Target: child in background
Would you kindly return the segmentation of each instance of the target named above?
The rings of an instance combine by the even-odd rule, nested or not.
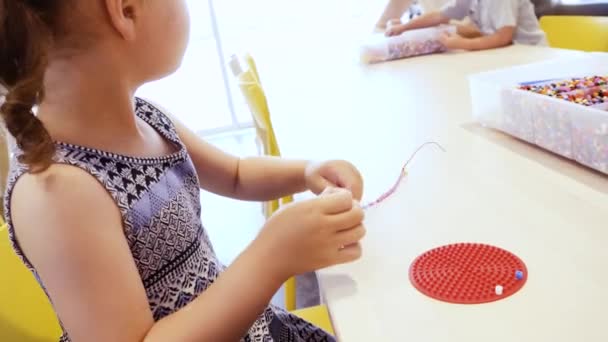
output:
[[[401,24],[401,19],[408,10],[410,19],[420,14],[420,11],[427,12],[438,9],[449,0],[389,0],[376,24],[375,31],[381,32],[385,32],[388,26],[399,24]]]
[[[18,145],[5,199],[6,219],[13,246],[48,294],[65,331],[60,341],[88,342],[221,341],[334,341],[334,337],[287,312],[267,305],[282,283],[291,276],[360,258],[359,240],[364,236],[363,212],[357,203],[362,193],[362,178],[351,164],[341,161],[314,163],[267,158],[235,158],[210,146],[156,105],[133,96],[139,86],[174,72],[180,65],[188,39],[188,15],[185,0],[0,0],[0,83],[7,91],[0,110],[7,128]],[[321,196],[285,207],[268,220],[255,241],[226,269],[218,260],[201,222],[200,188],[237,199],[266,201],[309,189]],[[200,110],[199,101],[193,99],[193,110]]]
[[[481,37],[469,38],[465,37],[461,34],[447,35],[442,38],[442,43],[449,49],[480,50],[502,47],[514,43],[532,45],[546,45],[547,41],[544,33],[541,29],[534,10],[534,5],[528,0],[452,0],[439,11],[429,12],[407,23],[393,26],[388,29],[386,35],[391,36],[398,35],[408,30],[430,27],[448,23],[452,20],[461,20],[468,16],[481,32]]]

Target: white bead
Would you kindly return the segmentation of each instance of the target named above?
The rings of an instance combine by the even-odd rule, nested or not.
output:
[[[497,296],[498,294],[500,297],[503,293],[503,286],[499,285],[498,284],[495,288],[495,292]]]

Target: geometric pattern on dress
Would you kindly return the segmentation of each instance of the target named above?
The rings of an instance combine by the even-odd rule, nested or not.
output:
[[[166,115],[152,105],[140,99],[135,100],[135,113],[177,147],[178,151],[165,157],[155,158],[134,158],[65,143],[57,143],[56,162],[76,166],[94,176],[105,188],[114,200],[122,215],[124,232],[145,288],[153,318],[158,320],[178,310],[191,302],[214,282],[224,269],[217,258],[207,234],[201,222],[200,189],[199,182],[192,162],[172,123]],[[283,310],[268,306],[241,340],[247,342],[275,342],[335,341],[329,334]],[[36,272],[19,247],[10,218],[10,196],[17,179],[26,172],[27,168],[15,162],[12,167],[4,203],[9,233],[13,247],[22,260],[36,276]],[[69,342],[70,338],[65,331],[59,342]],[[247,290],[247,283],[243,283],[243,291]],[[15,156],[20,153],[16,149]]]

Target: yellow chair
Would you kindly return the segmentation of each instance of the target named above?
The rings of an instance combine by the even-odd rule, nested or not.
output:
[[[335,334],[331,321],[327,307],[324,305],[318,305],[316,306],[292,311],[292,313],[299,317],[332,334]]]
[[[30,271],[26,268],[12,250],[8,237],[6,226],[3,221],[0,230],[0,341],[31,342],[57,342],[61,334],[61,329],[53,309],[50,304],[48,299]]]
[[[0,129],[0,217],[4,217],[4,207],[3,202],[5,189],[9,171],[10,158],[9,155],[8,140],[6,137],[6,133],[4,129]]]
[[[547,35],[548,40],[551,47],[587,51],[600,51],[604,52],[608,51],[608,17],[580,16],[543,16],[540,20],[541,27]]]
[[[247,93],[246,100],[252,113],[257,135],[257,141],[263,148],[263,155],[270,156],[281,157],[280,151],[271,121],[267,102],[261,84],[259,75],[254,61],[252,57],[248,55],[245,58],[249,72],[243,73],[239,76],[239,84],[244,94]],[[285,204],[293,202],[293,196],[287,196],[283,198],[265,203],[265,215],[268,217],[277,210],[281,204]]]
[[[239,57],[233,56],[230,62],[230,66],[245,99],[252,114],[258,140],[263,147],[264,155],[273,156],[281,156],[276,137],[271,123],[270,114],[266,97],[262,87],[256,64],[250,54],[243,57],[246,68],[244,70]],[[324,305],[299,310],[295,310],[296,306],[296,281],[294,276],[285,283],[285,305],[286,309],[293,312],[300,317],[322,328],[333,334],[333,330],[327,309]],[[267,218],[271,215],[283,204],[289,203],[293,201],[293,197],[289,196],[282,199],[268,202],[265,212]]]

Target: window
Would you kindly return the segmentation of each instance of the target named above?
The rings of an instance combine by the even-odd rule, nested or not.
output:
[[[560,3],[564,5],[576,5],[593,4],[608,3],[608,1],[606,0],[559,0]]]
[[[299,2],[279,0],[187,0],[190,7],[192,27],[190,43],[180,70],[170,77],[146,85],[139,90],[138,95],[149,98],[161,104],[193,130],[202,134],[251,127],[251,117],[226,65],[229,58],[233,53],[251,52],[256,57],[258,52],[283,54],[287,61],[291,53],[298,53],[297,48],[287,51],[281,50],[281,42],[303,40],[320,41],[319,50],[323,49],[322,44],[342,44],[342,40],[352,40],[370,33],[385,1],[355,0],[312,0]],[[331,38],[328,43],[327,37],[338,37],[335,41]]]
[[[196,132],[201,133],[237,128],[248,123],[247,117],[239,121],[234,117],[232,94],[228,91],[226,69],[222,67],[224,63],[219,48],[218,34],[214,30],[211,2],[196,0],[188,0],[192,23],[190,41],[181,68],[174,74],[162,80],[147,84],[139,90],[138,95],[150,98],[160,103],[189,127]]]

